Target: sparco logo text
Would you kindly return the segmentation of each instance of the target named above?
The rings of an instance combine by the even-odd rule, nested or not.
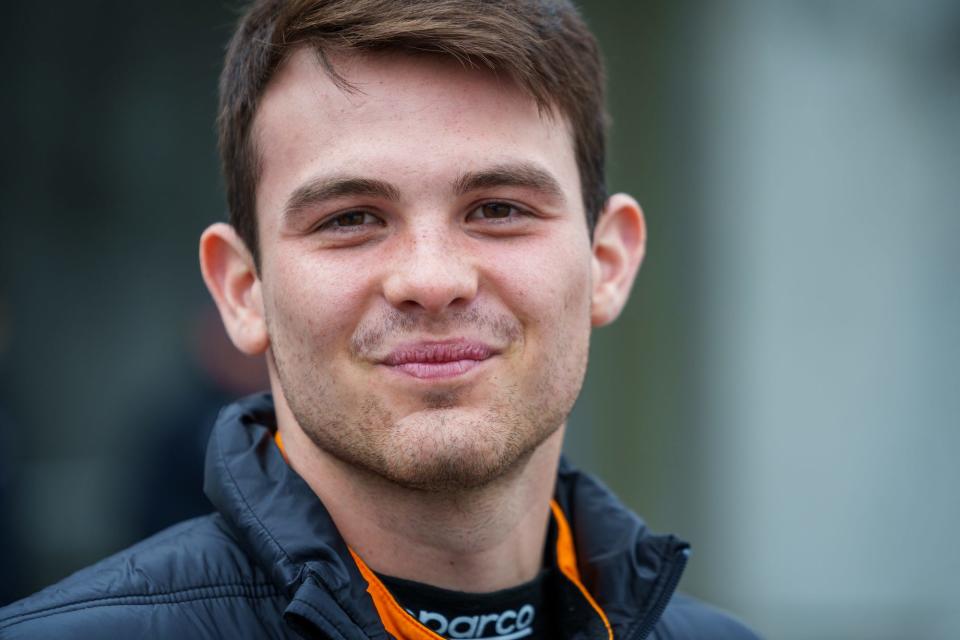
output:
[[[470,616],[458,616],[450,620],[444,615],[434,612],[421,610],[417,613],[408,610],[420,623],[440,635],[453,639],[486,640],[514,640],[528,636],[532,633],[532,626],[535,615],[533,605],[525,604],[518,610],[507,609],[499,613],[482,614]]]

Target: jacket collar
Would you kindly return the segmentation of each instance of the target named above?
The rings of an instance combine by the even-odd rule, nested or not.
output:
[[[284,615],[293,627],[312,627],[328,631],[330,636],[351,639],[388,638],[367,590],[367,584],[323,504],[304,481],[286,463],[272,440],[276,427],[271,395],[261,393],[224,408],[213,430],[207,452],[204,491],[253,558],[285,592],[291,601]],[[674,537],[651,535],[641,520],[621,504],[602,484],[561,461],[555,499],[567,517],[576,547],[577,564],[582,581],[608,617],[616,638],[631,638],[654,624],[677,584],[689,547]]]
[[[284,616],[293,627],[312,627],[334,632],[325,635],[350,639],[387,638],[366,590],[366,585],[326,509],[303,479],[287,465],[272,439],[276,428],[272,398],[268,393],[246,398],[223,409],[212,432],[206,456],[204,492],[256,562],[286,594],[290,601]]]
[[[690,550],[689,544],[671,535],[655,535],[649,531],[642,519],[625,507],[613,493],[594,477],[576,470],[565,459],[561,459],[555,497],[570,522],[582,581],[604,611],[613,629],[615,638],[644,638],[655,625],[673,594],[685,567]]]

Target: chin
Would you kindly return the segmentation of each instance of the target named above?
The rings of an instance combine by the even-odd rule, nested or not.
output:
[[[393,459],[387,466],[370,470],[391,483],[408,489],[426,492],[445,493],[453,493],[483,488],[493,484],[510,470],[518,467],[520,462],[529,458],[529,454],[521,456],[522,460],[505,460],[476,454],[472,452],[465,455],[449,455],[450,451],[437,455],[424,455],[415,460],[404,461]]]
[[[316,445],[327,454],[356,469],[408,489],[430,492],[451,492],[475,489],[490,485],[524,467],[532,454],[562,423],[563,415],[554,420],[543,420],[546,416],[505,411],[501,408],[483,410],[438,406],[422,409],[398,419],[391,419],[384,413],[369,410],[362,413],[367,420],[356,421],[324,420],[316,421],[305,415],[298,416],[301,427]]]
[[[335,393],[325,386],[284,384],[284,367],[279,367],[282,394],[295,421],[323,454],[342,463],[343,467],[409,489],[433,492],[449,492],[478,489],[510,478],[523,469],[533,453],[564,423],[582,378],[562,374],[583,373],[573,368],[559,368],[560,375],[547,377],[553,384],[522,390],[514,386],[497,385],[495,392],[471,393],[462,389],[435,389],[414,399],[408,397],[406,408],[396,399],[372,393],[360,397]]]
[[[408,488],[426,491],[448,491],[475,489],[488,485],[522,467],[536,449],[560,424],[548,428],[492,412],[480,413],[454,408],[431,408],[408,416],[391,427],[385,443],[387,447],[376,469],[369,469],[391,482]]]

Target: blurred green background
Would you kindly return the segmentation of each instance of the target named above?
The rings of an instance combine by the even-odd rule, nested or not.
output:
[[[573,414],[566,452],[579,464],[599,474],[654,527],[690,539],[696,550],[682,588],[731,609],[772,638],[955,638],[960,631],[960,557],[952,539],[960,524],[956,487],[960,486],[960,286],[960,5],[953,1],[725,0],[717,3],[597,1],[579,3],[604,47],[610,79],[610,186],[636,195],[648,213],[649,249],[630,304],[618,324],[595,333],[586,388]],[[5,601],[24,595],[136,540],[154,525],[163,486],[196,485],[186,468],[191,458],[166,455],[164,435],[190,429],[191,399],[215,377],[221,392],[243,386],[208,363],[227,361],[214,347],[196,257],[199,232],[225,214],[213,130],[217,75],[236,12],[228,3],[179,0],[151,3],[101,0],[83,3],[3,3],[0,181],[0,491]]]

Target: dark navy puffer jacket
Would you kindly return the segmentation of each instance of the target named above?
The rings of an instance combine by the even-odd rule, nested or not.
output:
[[[52,639],[56,640],[157,638],[172,639],[316,638],[342,640],[389,639],[358,568],[325,509],[306,483],[287,465],[273,441],[274,413],[269,395],[255,396],[223,409],[208,447],[205,489],[218,512],[181,523],[0,611],[0,639]],[[661,639],[751,640],[757,636],[727,615],[674,592],[687,557],[688,546],[671,536],[654,536],[597,481],[561,463],[555,497],[572,529],[582,581],[608,618],[616,640]],[[569,640],[609,637],[598,617],[578,594],[579,603],[553,609],[566,611],[560,625]]]

